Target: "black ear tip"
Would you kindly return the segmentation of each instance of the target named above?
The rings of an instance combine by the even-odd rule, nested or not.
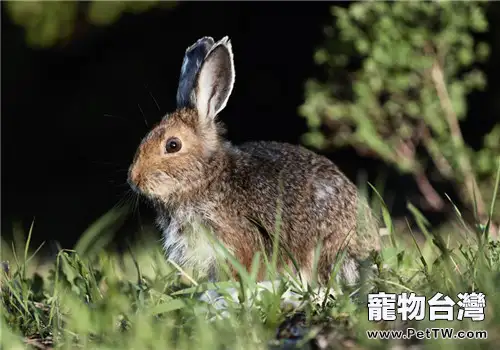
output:
[[[204,48],[207,52],[213,46],[215,42],[213,38],[211,37],[206,36],[199,39],[193,44],[186,49],[186,54],[196,49],[201,47]]]
[[[202,37],[193,44],[187,48],[184,56],[183,63],[182,72],[185,72],[186,69],[194,69],[196,72],[208,53],[214,45],[214,39],[211,37]]]
[[[191,101],[191,93],[197,73],[206,56],[214,46],[215,42],[212,37],[205,36],[205,37],[200,38],[194,43],[186,49],[185,55],[182,63],[177,94],[177,101],[178,107],[183,107],[192,105],[194,101]]]

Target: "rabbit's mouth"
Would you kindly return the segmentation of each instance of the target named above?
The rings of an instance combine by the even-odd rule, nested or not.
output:
[[[145,197],[150,197],[151,195],[149,188],[149,186],[145,185],[145,181],[140,180],[138,181],[132,181],[130,177],[129,177],[127,182],[132,190],[139,195],[141,195]]]

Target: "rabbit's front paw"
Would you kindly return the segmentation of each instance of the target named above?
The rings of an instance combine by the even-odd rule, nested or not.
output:
[[[199,299],[205,302],[214,308],[215,313],[211,310],[208,311],[209,322],[217,320],[215,319],[227,318],[229,317],[228,306],[226,299],[215,290],[208,290],[203,293]]]

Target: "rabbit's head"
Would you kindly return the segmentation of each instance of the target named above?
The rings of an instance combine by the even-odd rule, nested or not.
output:
[[[147,197],[165,202],[170,200],[174,194],[179,196],[200,188],[214,176],[217,169],[217,159],[221,149],[221,129],[216,120],[217,114],[225,107],[233,88],[235,77],[232,49],[229,39],[225,37],[216,43],[209,36],[200,39],[186,50],[181,70],[177,95],[177,110],[165,116],[159,124],[148,133],[139,146],[128,174],[128,182],[134,190]]]

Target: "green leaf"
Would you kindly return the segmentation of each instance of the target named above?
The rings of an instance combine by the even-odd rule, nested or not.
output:
[[[325,139],[324,135],[320,132],[318,131],[314,131],[316,132],[309,132],[303,135],[302,139],[305,144],[312,147],[319,149],[323,148],[325,144]]]
[[[490,54],[490,48],[488,44],[484,42],[481,42],[477,44],[476,51],[476,56],[478,60],[482,62],[487,60]]]
[[[478,6],[471,6],[470,9],[470,25],[473,30],[477,32],[484,32],[488,30],[488,23],[483,11],[480,5],[478,3]]]
[[[114,22],[119,18],[126,7],[126,2],[112,2],[96,1],[91,2],[88,14],[88,18],[91,23],[98,25],[107,25]]]
[[[463,48],[459,50],[458,54],[460,61],[462,65],[467,66],[471,64],[474,60],[474,55],[472,51],[468,48]]]
[[[151,315],[156,315],[160,314],[167,313],[184,308],[186,307],[186,306],[185,302],[179,299],[172,299],[167,302],[165,302],[150,308],[147,312]]]

